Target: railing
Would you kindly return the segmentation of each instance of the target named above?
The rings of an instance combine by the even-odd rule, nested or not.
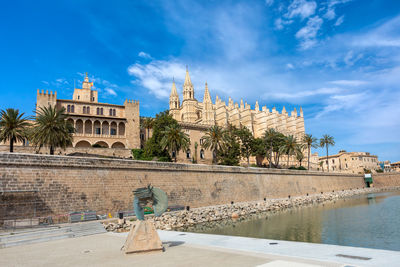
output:
[[[102,134],[97,134],[81,133],[75,133],[72,135],[79,137],[91,137],[108,138],[112,138],[117,139],[122,138],[126,138],[126,135],[118,135]]]

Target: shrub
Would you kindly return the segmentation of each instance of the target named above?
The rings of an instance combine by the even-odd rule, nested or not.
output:
[[[300,166],[296,169],[301,170],[306,170],[308,169],[303,166]]]

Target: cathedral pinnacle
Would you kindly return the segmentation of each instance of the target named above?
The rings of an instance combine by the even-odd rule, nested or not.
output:
[[[178,96],[178,95],[174,79],[173,78],[172,89],[171,87],[171,92],[170,96]]]
[[[185,78],[184,85],[192,85],[188,69],[187,65],[186,68],[186,74]]]
[[[207,81],[205,84],[205,88],[203,100],[203,103],[212,103],[208,88],[208,86]]]

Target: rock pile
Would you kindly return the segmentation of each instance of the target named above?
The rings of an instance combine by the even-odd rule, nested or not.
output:
[[[157,229],[166,230],[184,229],[195,225],[209,223],[229,219],[235,219],[262,213],[267,212],[276,212],[291,208],[316,204],[348,197],[361,194],[393,190],[399,190],[400,188],[387,188],[383,189],[367,188],[358,189],[342,191],[316,194],[307,196],[292,197],[276,199],[266,199],[265,201],[243,202],[231,204],[194,208],[189,211],[186,210],[166,213],[159,217],[153,217],[148,219],[153,221]],[[118,232],[129,231],[132,222],[127,220],[125,224],[111,223],[108,224],[104,223],[106,230]]]

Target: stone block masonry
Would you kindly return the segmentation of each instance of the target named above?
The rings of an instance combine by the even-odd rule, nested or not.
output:
[[[132,210],[133,190],[150,184],[161,188],[167,192],[170,205],[180,205],[196,207],[247,201],[260,200],[264,198],[275,198],[328,192],[365,187],[363,176],[357,175],[299,171],[291,170],[271,170],[259,168],[252,168],[168,163],[124,160],[24,154],[0,153],[0,219],[40,216],[60,215],[73,211],[93,210],[100,214],[112,213],[123,210]],[[395,183],[400,183],[400,179],[392,179]],[[382,183],[385,187],[390,185]]]

